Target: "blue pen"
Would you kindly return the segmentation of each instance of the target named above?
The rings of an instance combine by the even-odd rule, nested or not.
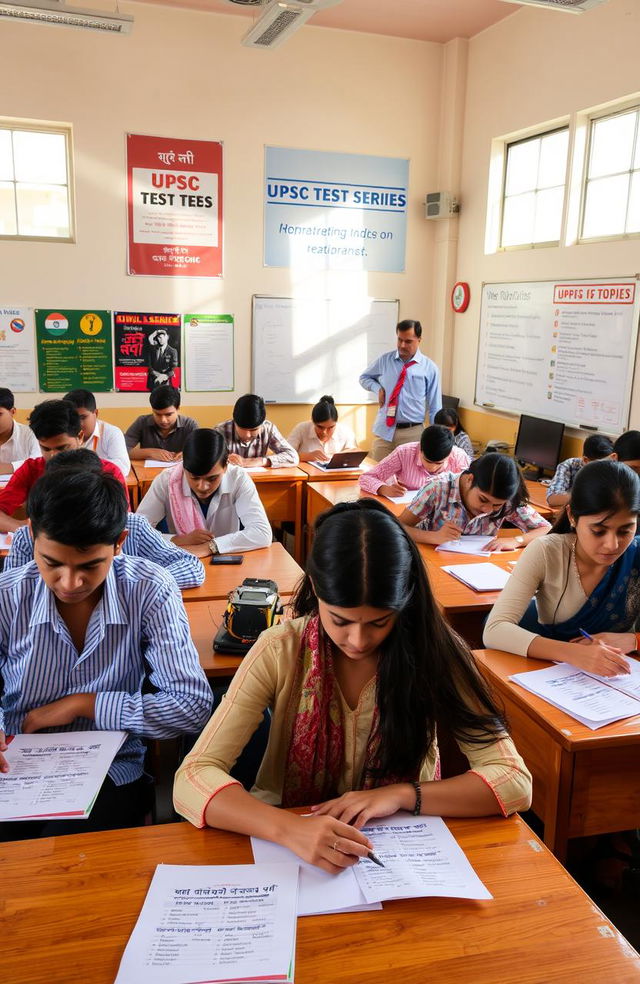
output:
[[[590,641],[594,641],[594,638],[588,632],[581,628],[579,628],[579,631],[581,635],[585,638]]]

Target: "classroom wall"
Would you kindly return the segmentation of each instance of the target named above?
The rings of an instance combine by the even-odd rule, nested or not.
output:
[[[424,220],[423,195],[436,187],[443,59],[442,45],[307,26],[277,50],[260,52],[239,45],[248,23],[243,18],[125,2],[121,9],[136,16],[132,35],[120,39],[38,25],[3,23],[2,106],[4,116],[72,123],[74,134],[77,224],[77,244],[0,243],[2,304],[230,313],[235,316],[235,394],[183,394],[184,409],[206,425],[227,417],[236,396],[250,389],[250,318],[252,293],[323,297],[347,294],[400,299],[401,317],[424,317],[434,304],[431,270],[435,251],[435,226]],[[262,191],[264,144],[410,158],[411,165],[405,274],[306,273],[262,267]],[[126,132],[224,141],[224,278],[220,280],[130,277],[126,275],[125,138]],[[147,395],[99,394],[103,417],[124,426],[147,405]],[[371,426],[373,407],[344,408],[344,416],[363,440]],[[269,414],[285,432],[311,408],[275,407]],[[437,357],[443,341],[435,332],[425,343],[426,352]],[[30,408],[43,395],[18,394],[19,408]]]
[[[471,302],[465,314],[455,316],[452,390],[468,408],[461,413],[472,438],[483,441],[493,438],[514,442],[518,419],[473,408],[475,373],[482,282],[532,281],[558,278],[630,275],[639,272],[640,243],[638,238],[581,245],[515,250],[485,256],[484,247],[491,140],[564,118],[574,121],[576,113],[637,92],[640,87],[638,68],[638,39],[640,35],[640,3],[636,0],[609,0],[606,4],[579,16],[536,8],[524,8],[469,41],[468,53],[465,122],[462,152],[461,203],[457,279],[470,282]],[[636,371],[631,410],[631,426],[640,427],[640,375]],[[564,451],[568,454],[577,453],[584,435],[572,431]]]

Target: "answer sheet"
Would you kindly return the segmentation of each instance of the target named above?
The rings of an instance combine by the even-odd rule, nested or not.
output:
[[[403,495],[397,496],[391,496],[384,494],[379,493],[382,497],[387,498],[391,501],[398,504],[410,504],[417,495],[419,490],[407,490]]]
[[[177,460],[165,461],[153,459],[147,459],[143,461],[143,467],[150,469],[158,469],[175,466],[178,462]]]
[[[296,864],[272,864],[223,866],[160,865],[156,869],[139,917],[122,957],[115,984],[170,984],[260,981],[264,984],[292,982],[295,952],[298,869]]]
[[[302,916],[383,908],[380,903],[367,903],[353,872],[353,867],[347,868],[338,874],[331,874],[303,861],[285,847],[254,837],[250,837],[255,863],[279,863],[286,862],[299,864],[300,870],[298,905],[298,915]],[[367,861],[361,863],[372,864]],[[314,822],[310,817],[309,822]]]
[[[475,564],[465,564],[444,566],[441,569],[474,590],[480,592],[502,590],[510,577],[510,573],[492,563],[479,563]]]
[[[640,714],[640,700],[626,694],[615,688],[624,678],[620,677],[611,678],[611,684],[604,683],[605,678],[592,676],[569,664],[559,663],[547,668],[515,674],[509,678],[532,693],[542,698],[593,730],[622,719]]]
[[[474,555],[479,556],[491,556],[491,552],[486,549],[488,544],[496,537],[492,536],[466,535],[457,540],[446,541],[436,546],[436,552],[449,552]]]
[[[491,895],[475,873],[465,855],[441,818],[403,814],[398,814],[390,818],[366,825],[363,830],[373,843],[376,856],[383,862],[384,868],[374,864],[359,863],[354,868],[354,874],[367,901],[383,901],[393,899],[431,896],[476,899],[492,899]]]
[[[42,734],[21,734],[14,737],[4,755],[9,765],[9,773],[0,773],[0,821],[20,819],[78,819],[87,817],[115,756],[126,737],[126,732],[92,731]]]

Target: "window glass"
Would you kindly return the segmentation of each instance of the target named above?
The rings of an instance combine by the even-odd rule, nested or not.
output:
[[[10,127],[7,121],[0,121],[0,179],[0,236],[57,239],[72,239],[71,190],[69,186],[68,151],[70,131],[21,126]]]

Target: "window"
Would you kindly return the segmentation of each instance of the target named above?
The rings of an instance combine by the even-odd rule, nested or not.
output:
[[[592,120],[590,126],[589,143],[582,226],[582,238],[586,239],[640,233],[640,140],[638,135],[640,108],[636,108]]]
[[[507,145],[503,197],[500,245],[504,248],[525,246],[558,244],[560,239],[565,188],[569,132],[567,126]]]
[[[73,240],[70,178],[70,130],[63,128],[32,127],[27,124],[13,125],[0,121],[0,238],[25,238]]]

